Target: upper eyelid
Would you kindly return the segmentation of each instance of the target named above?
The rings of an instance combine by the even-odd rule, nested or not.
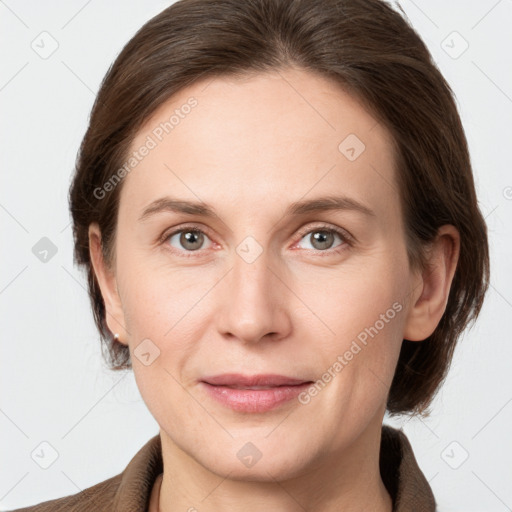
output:
[[[347,242],[351,241],[355,241],[355,237],[345,229],[338,226],[333,226],[329,224],[323,224],[308,228],[304,228],[304,230],[298,230],[301,237],[315,231],[315,230],[320,231],[324,230],[327,231],[331,231],[336,233],[343,237]]]
[[[164,232],[161,237],[161,241],[164,241],[178,233],[185,231],[198,231],[209,236],[211,238],[209,234],[209,230],[194,224],[187,224],[187,225],[175,227],[165,231]]]

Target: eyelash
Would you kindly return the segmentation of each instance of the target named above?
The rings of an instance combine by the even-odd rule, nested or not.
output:
[[[348,232],[340,228],[335,228],[327,224],[323,224],[309,228],[299,231],[299,240],[293,244],[295,245],[306,235],[319,231],[337,234],[341,239],[343,243],[335,249],[318,250],[310,249],[316,252],[320,253],[320,257],[327,256],[340,253],[347,249],[347,246],[351,247],[354,244],[355,240]],[[198,226],[193,224],[182,226],[169,232],[165,232],[161,237],[159,241],[162,244],[168,241],[173,235],[183,232],[197,232],[205,235],[209,237],[207,232]],[[194,251],[178,250],[169,246],[168,245],[170,251],[183,257],[196,257],[194,253],[199,253],[201,250]]]

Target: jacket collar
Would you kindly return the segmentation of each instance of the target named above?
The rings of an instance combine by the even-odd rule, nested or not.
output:
[[[382,431],[380,457],[380,470],[383,481],[394,502],[393,512],[436,512],[436,504],[433,493],[429,484],[417,463],[410,443],[404,432],[383,424]]]

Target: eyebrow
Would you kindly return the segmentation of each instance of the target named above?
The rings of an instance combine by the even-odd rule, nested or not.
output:
[[[362,203],[352,198],[341,196],[326,196],[310,200],[306,200],[295,202],[289,205],[284,213],[283,217],[292,216],[298,216],[313,212],[330,211],[355,211],[371,217],[376,217],[375,212]],[[174,199],[170,197],[164,197],[156,200],[146,207],[138,220],[143,221],[156,214],[162,212],[173,212],[206,217],[220,219],[213,208],[209,205],[203,202],[198,202],[179,200]]]

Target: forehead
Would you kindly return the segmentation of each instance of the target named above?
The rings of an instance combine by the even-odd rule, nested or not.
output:
[[[130,153],[140,150],[144,146],[151,147],[126,177],[122,193],[132,207],[140,209],[157,195],[167,191],[179,196],[211,203],[222,202],[240,206],[278,204],[337,190],[350,195],[362,195],[382,206],[397,202],[398,192],[394,174],[394,148],[390,134],[362,104],[333,81],[309,72],[290,69],[242,77],[210,77],[181,90],[160,106],[141,128],[131,144]]]

